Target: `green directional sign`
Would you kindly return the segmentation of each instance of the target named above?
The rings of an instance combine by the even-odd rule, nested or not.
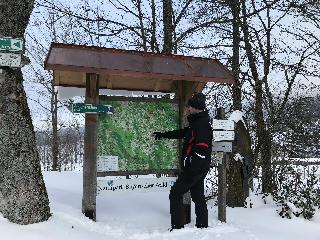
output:
[[[0,37],[0,51],[18,52],[22,52],[23,50],[23,40],[18,38],[2,37]]]
[[[95,104],[78,103],[74,103],[72,106],[72,112],[77,113],[98,113],[113,114],[113,109],[111,105]]]

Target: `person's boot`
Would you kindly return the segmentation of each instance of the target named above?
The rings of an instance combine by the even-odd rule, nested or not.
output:
[[[208,228],[208,225],[202,224],[196,224],[196,227],[199,228]]]
[[[172,225],[170,229],[168,230],[171,232],[176,229],[181,229],[185,227],[182,225],[177,226],[179,225]]]

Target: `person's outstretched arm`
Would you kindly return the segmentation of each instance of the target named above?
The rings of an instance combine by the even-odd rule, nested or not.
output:
[[[184,137],[185,129],[184,127],[184,129],[180,129],[171,131],[161,132],[155,132],[153,133],[156,139],[158,140],[162,138],[173,139],[182,139]]]

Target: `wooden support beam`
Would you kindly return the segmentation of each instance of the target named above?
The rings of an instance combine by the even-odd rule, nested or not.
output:
[[[107,73],[106,78],[106,83],[107,81],[106,85],[108,89],[112,89],[113,88],[113,84],[109,73],[108,75]]]
[[[83,214],[96,222],[96,202],[97,180],[97,136],[98,114],[85,114],[85,125],[84,148],[83,178],[83,189],[82,210]],[[99,82],[98,75],[93,73],[86,73],[86,103],[97,104],[99,101]]]
[[[182,128],[183,128],[184,124],[184,111],[185,111],[184,107],[183,86],[183,82],[181,81],[179,81],[177,82],[178,86],[178,99],[179,103],[178,101],[179,107],[179,127]],[[181,142],[181,146],[182,146],[182,142],[180,141]]]
[[[84,71],[82,74],[82,79],[81,84],[86,85],[87,75]]]
[[[160,90],[161,88],[161,81],[160,80],[156,80],[155,82],[155,86],[154,91],[156,91],[156,92]]]
[[[186,98],[188,95],[188,94],[185,90],[185,82],[183,81],[178,81],[178,89],[177,93],[179,101],[179,127],[182,128],[184,127],[185,123],[185,112]],[[191,222],[191,196],[190,192],[187,192],[187,193],[183,195],[183,204],[184,214],[183,218],[184,220],[184,224],[187,224]],[[182,141],[179,141],[179,149],[182,149]]]

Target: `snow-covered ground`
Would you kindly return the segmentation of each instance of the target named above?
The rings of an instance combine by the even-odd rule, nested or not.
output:
[[[198,229],[194,227],[195,219],[193,208],[192,222],[183,229],[169,232],[170,222],[168,192],[133,193],[123,192],[105,194],[97,197],[97,222],[93,222],[81,214],[82,188],[82,172],[43,172],[50,200],[52,216],[47,222],[24,226],[17,225],[9,222],[0,215],[0,239],[7,240],[41,240],[59,240],[63,239],[74,240],[97,240],[101,239],[106,240],[122,239],[129,240],[163,240],[168,239],[189,240],[212,240],[216,239],[241,240],[319,240],[320,236],[320,210],[310,222],[302,218],[284,219],[278,216],[272,203],[264,204],[258,196],[253,196],[254,208],[250,209],[240,208],[227,208],[227,223],[220,223],[217,219],[217,208],[209,204],[209,229]]]

